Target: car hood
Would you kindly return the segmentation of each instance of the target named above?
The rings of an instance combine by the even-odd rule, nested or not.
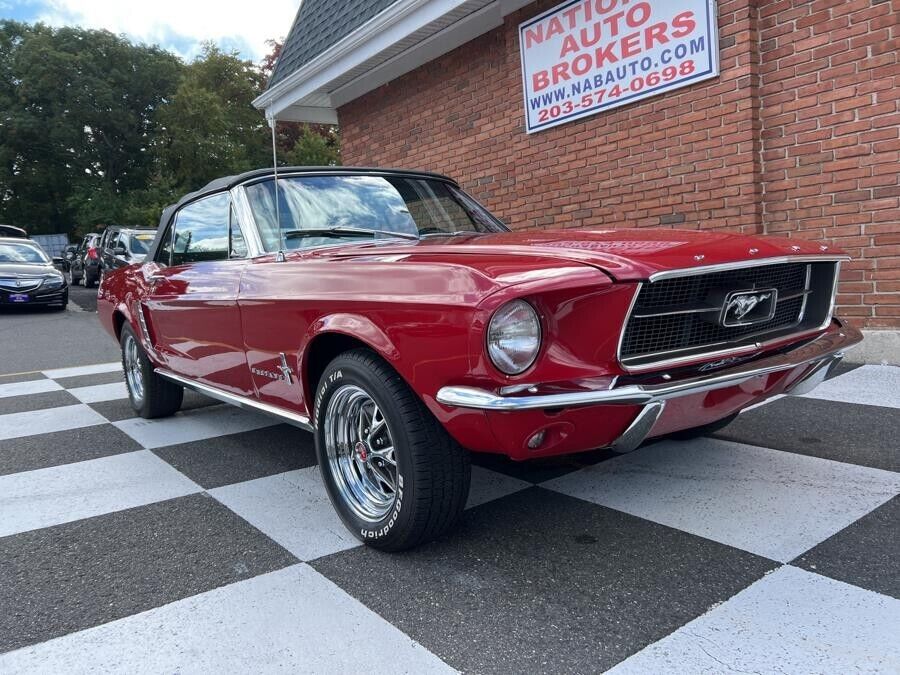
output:
[[[568,263],[575,262],[592,266],[601,270],[617,281],[645,280],[656,272],[784,256],[840,253],[814,242],[773,237],[761,237],[720,232],[684,230],[619,229],[615,230],[550,230],[424,238],[417,241],[367,243],[320,249],[312,255],[344,258],[361,256],[372,257],[376,248],[378,259],[387,256],[400,256],[404,258],[463,263],[463,256],[510,256],[522,258],[540,258],[545,265],[549,258]]]
[[[41,276],[57,272],[51,263],[43,264],[32,264],[6,263],[0,262],[0,277],[7,278]]]

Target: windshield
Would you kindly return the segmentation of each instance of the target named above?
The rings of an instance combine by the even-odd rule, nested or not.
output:
[[[481,233],[505,231],[505,227],[476,202],[449,183],[440,180],[397,176],[307,176],[278,178],[278,213],[282,234],[276,225],[275,192],[274,180],[269,180],[247,186],[246,191],[266,252],[278,251],[284,233],[291,233],[283,239],[285,248],[309,247],[374,236],[404,235],[408,238],[466,233]],[[297,236],[308,230],[310,236]],[[364,230],[354,235],[352,230]]]
[[[128,246],[130,252],[135,255],[146,255],[155,235],[154,233],[149,233],[147,234],[134,234],[129,237]]]
[[[7,242],[2,242],[0,245],[0,263],[22,263],[33,264],[31,263],[44,264],[50,261],[41,249],[33,245]]]

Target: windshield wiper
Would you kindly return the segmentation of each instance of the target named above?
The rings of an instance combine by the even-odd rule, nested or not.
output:
[[[282,233],[285,239],[323,236],[348,237],[356,237],[361,235],[374,237],[378,235],[414,240],[418,240],[418,236],[413,234],[376,229],[371,229],[339,226],[328,228],[316,228],[289,230]]]

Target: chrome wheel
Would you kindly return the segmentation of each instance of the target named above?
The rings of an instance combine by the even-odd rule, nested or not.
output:
[[[139,404],[143,400],[144,394],[144,390],[143,375],[141,357],[138,344],[134,337],[130,334],[126,336],[123,347],[123,363],[127,385],[134,401]]]
[[[324,438],[329,470],[341,499],[351,508],[355,515],[367,522],[379,522],[390,512],[395,500],[397,476],[396,461],[392,434],[382,412],[371,396],[358,386],[344,385],[334,392],[328,403],[324,420]]]

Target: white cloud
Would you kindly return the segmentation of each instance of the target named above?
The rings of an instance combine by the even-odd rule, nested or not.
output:
[[[299,0],[264,0],[252,2],[197,0],[46,0],[39,20],[54,26],[74,24],[89,28],[102,28],[117,34],[123,33],[135,40],[158,44],[187,58],[197,55],[201,41],[211,40],[223,46],[238,48],[244,57],[258,60],[267,53],[266,39],[284,37],[289,30],[299,5]]]

